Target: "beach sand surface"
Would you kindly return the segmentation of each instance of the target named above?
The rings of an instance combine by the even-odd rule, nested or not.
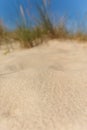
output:
[[[17,51],[16,50],[10,53],[6,54],[6,55],[0,52],[0,130],[87,130],[87,44],[83,43],[76,43],[76,41],[65,41],[51,40],[49,42],[34,48]]]

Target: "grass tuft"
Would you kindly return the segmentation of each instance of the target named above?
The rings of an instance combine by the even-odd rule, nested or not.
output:
[[[43,43],[44,39],[48,38],[49,39],[55,38],[62,39],[72,39],[82,41],[87,41],[87,33],[84,33],[86,32],[80,30],[79,32],[78,29],[75,33],[71,33],[67,28],[66,22],[62,21],[64,22],[59,22],[55,28],[53,21],[51,17],[52,12],[49,12],[50,8],[50,4],[49,0],[41,0],[41,3],[36,2],[35,5],[36,10],[37,14],[36,17],[31,15],[31,12],[29,6],[27,12],[26,9],[23,4],[20,4],[19,0],[16,4],[15,8],[17,15],[17,16],[19,19],[17,22],[17,28],[14,30],[10,32],[7,30],[6,29],[2,23],[0,25],[0,41],[4,40],[7,44],[12,38],[15,41],[19,41],[20,45],[24,48],[30,48]],[[60,19],[58,20],[60,21]],[[34,22],[34,26],[33,24]]]

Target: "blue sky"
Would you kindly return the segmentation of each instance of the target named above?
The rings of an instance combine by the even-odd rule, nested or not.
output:
[[[52,0],[51,10],[52,9],[54,13],[55,14],[56,14],[60,16],[66,15],[67,16],[68,16],[71,21],[82,21],[82,19],[86,16],[87,10],[87,0],[82,0],[84,1],[80,0]],[[2,20],[7,26],[11,28],[14,27],[14,21],[16,18],[17,17],[15,12],[14,3],[16,2],[13,2],[18,0],[0,0],[0,19],[2,19]],[[25,1],[24,4],[25,8],[26,8],[28,3],[26,1],[28,0],[19,0],[20,2],[20,3],[24,1]],[[34,14],[34,8],[32,8],[33,12]],[[34,1],[36,0],[29,0],[33,2]],[[39,0],[38,0],[36,1],[41,1]]]

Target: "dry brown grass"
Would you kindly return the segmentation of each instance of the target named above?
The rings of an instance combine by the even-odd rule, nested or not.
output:
[[[4,29],[2,25],[0,23],[0,41],[3,39],[4,35]]]
[[[1,23],[0,26],[0,41],[3,40],[7,42],[8,40],[8,43],[10,39],[14,39],[15,41],[19,41],[22,47],[25,48],[30,48],[35,46],[39,44],[42,44],[42,41],[46,38],[50,39],[54,38],[63,39],[72,39],[82,41],[87,41],[87,34],[81,31],[77,31],[77,32],[73,34],[67,30],[66,24],[63,20],[63,23],[58,24],[58,26],[54,27],[54,25],[50,16],[52,14],[49,14],[47,8],[49,8],[49,5],[48,0],[42,0],[42,6],[40,6],[37,2],[36,6],[37,12],[39,16],[37,21],[36,19],[35,23],[37,23],[36,26],[32,27],[28,27],[26,24],[27,19],[26,19],[25,15],[26,15],[25,13],[26,11],[22,4],[21,6],[20,4],[20,8],[21,7],[18,13],[21,17],[21,21],[17,27],[16,30],[15,30],[11,32],[7,31]],[[33,20],[30,14],[29,17],[33,22],[34,18]],[[36,22],[38,21],[38,23]]]
[[[86,33],[79,31],[78,33],[78,31],[74,34],[73,39],[75,39],[79,41],[85,41],[83,42],[87,41],[87,33]]]

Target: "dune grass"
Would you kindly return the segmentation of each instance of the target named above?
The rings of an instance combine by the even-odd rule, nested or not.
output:
[[[14,39],[15,41],[19,41],[21,46],[21,47],[26,48],[30,48],[43,43],[44,39],[48,38],[53,39],[51,38],[66,39],[73,39],[81,41],[87,41],[87,34],[81,31],[79,31],[77,30],[74,34],[68,31],[67,27],[65,22],[61,23],[61,22],[55,26],[52,20],[51,15],[52,12],[49,12],[48,10],[50,5],[48,0],[41,0],[41,5],[37,2],[36,1],[35,6],[38,17],[30,15],[29,13],[29,16],[26,12],[26,10],[23,5],[20,4],[18,9],[18,4],[16,10],[18,18],[22,20],[20,21],[19,19],[16,29],[10,32],[6,30],[2,24],[0,24],[0,41],[2,40],[9,41],[10,39]],[[30,25],[30,19],[32,23],[34,20],[34,26]],[[30,8],[29,7],[28,10],[28,14],[30,10]],[[26,16],[27,14],[27,18]]]
[[[42,43],[43,39],[48,38],[67,38],[68,36],[68,32],[66,27],[67,26],[63,24],[59,24],[58,27],[55,27],[53,22],[51,18],[51,12],[48,11],[50,5],[48,1],[49,0],[41,0],[41,6],[37,1],[35,4],[36,9],[38,17],[37,19],[36,16],[33,16],[33,18],[30,14],[29,17],[31,20],[32,22],[34,19],[35,26],[32,27],[32,26],[33,25],[29,26],[28,27],[26,23],[30,21],[27,21],[26,16],[26,11],[22,4],[21,6],[20,13],[22,20],[22,24],[20,24],[17,28],[15,32],[15,39],[19,40],[22,46],[23,47],[27,48],[28,47],[32,47],[34,46]],[[29,9],[28,7],[28,11],[29,13]]]
[[[1,23],[0,26],[0,41],[4,38],[5,34],[5,31]]]

